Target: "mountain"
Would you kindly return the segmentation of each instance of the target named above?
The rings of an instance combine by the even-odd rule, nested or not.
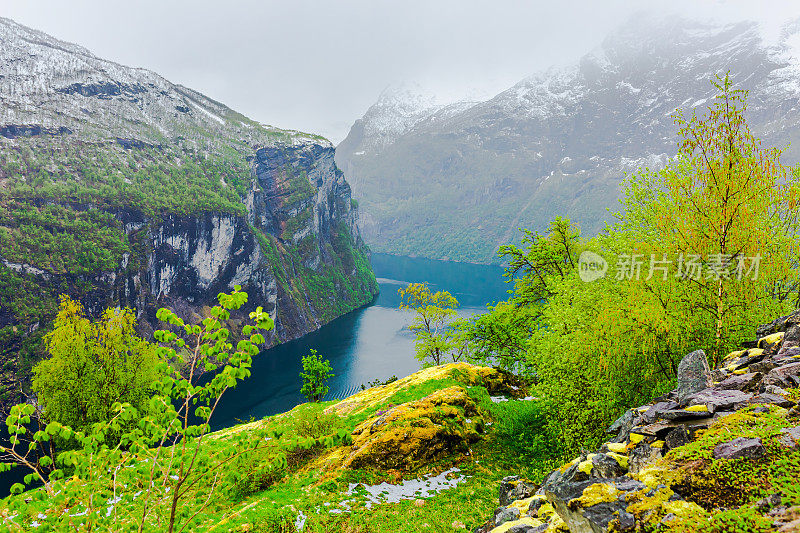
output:
[[[629,174],[644,166],[659,167],[676,153],[676,132],[672,114],[677,109],[702,112],[715,92],[708,80],[729,70],[736,86],[750,90],[748,118],[753,129],[766,143],[784,147],[800,135],[800,76],[798,23],[787,25],[778,40],[768,41],[754,22],[714,25],[676,18],[649,20],[640,17],[623,25],[597,48],[570,66],[537,73],[488,100],[436,106],[418,104],[414,97],[384,95],[354,124],[347,138],[336,149],[336,162],[347,174],[360,205],[360,222],[366,241],[375,251],[479,262],[492,262],[499,244],[518,240],[520,227],[541,231],[557,214],[577,220],[585,233],[594,234],[611,218],[607,209],[617,210],[621,181]],[[800,160],[800,150],[791,146],[783,155],[787,164]]]
[[[356,222],[357,214],[348,183],[334,161],[334,147],[322,137],[262,125],[191,89],[174,84],[147,69],[129,68],[97,57],[88,51],[0,17],[0,315],[0,362],[4,368],[0,389],[10,391],[42,354],[42,342],[63,293],[78,299],[92,315],[109,306],[129,306],[137,311],[140,330],[148,335],[157,326],[155,311],[164,305],[201,319],[220,293],[240,284],[249,295],[249,303],[234,319],[261,305],[276,319],[276,330],[267,341],[272,344],[302,335],[371,300],[378,290]]]

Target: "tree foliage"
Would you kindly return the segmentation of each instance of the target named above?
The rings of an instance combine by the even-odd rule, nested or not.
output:
[[[241,327],[241,339],[234,349],[226,323],[230,318],[230,311],[241,308],[248,298],[237,286],[232,294],[219,294],[219,303],[200,324],[189,324],[168,309],[160,309],[156,315],[168,328],[155,332],[158,376],[146,410],[141,411],[129,403],[114,402],[110,417],[94,424],[86,431],[76,430],[55,420],[43,425],[32,419],[34,408],[29,404],[15,405],[6,420],[10,441],[0,449],[6,462],[0,464],[0,469],[7,470],[21,465],[30,471],[24,482],[40,481],[42,490],[31,491],[29,498],[13,498],[9,506],[16,514],[17,530],[25,530],[33,520],[54,530],[169,531],[187,531],[226,478],[226,465],[265,446],[264,435],[239,432],[223,447],[208,438],[211,418],[223,394],[249,375],[252,360],[264,338],[259,331],[273,328],[273,320],[260,308],[250,314],[251,323]],[[88,322],[79,322],[84,329],[73,335],[85,337],[73,343],[80,347],[94,338]],[[212,377],[203,383],[198,379],[203,371],[212,373]],[[25,485],[18,484],[11,488],[14,494],[22,492]],[[120,341],[127,345],[145,341],[130,338]],[[55,438],[69,445],[62,448],[53,445]],[[66,316],[77,313],[74,307]]]
[[[711,81],[718,93],[705,114],[674,115],[681,136],[676,157],[660,170],[643,169],[627,180],[618,221],[593,239],[582,239],[576,226],[557,217],[544,236],[526,231],[522,247],[506,246],[500,249],[508,264],[506,275],[516,277],[513,298],[473,321],[468,329],[474,356],[491,357],[507,366],[513,357],[537,379],[537,392],[546,411],[546,431],[570,454],[599,442],[608,423],[623,409],[641,403],[671,387],[680,359],[688,352],[703,347],[716,360],[751,336],[755,327],[789,310],[797,301],[797,171],[789,171],[779,162],[780,150],[762,147],[746,126],[746,93],[734,88],[728,76]],[[589,282],[579,269],[584,252],[605,261],[607,272],[598,279]]]
[[[93,424],[111,419],[115,402],[127,403],[141,412],[147,412],[149,400],[153,391],[152,384],[158,377],[156,347],[135,335],[135,315],[130,309],[107,309],[99,320],[92,321],[85,317],[82,305],[66,296],[62,296],[59,311],[54,322],[54,328],[45,338],[49,357],[34,366],[32,387],[44,412],[44,418],[83,431],[89,429]]]
[[[329,387],[326,382],[334,375],[329,361],[325,359],[312,348],[309,354],[302,358],[302,362],[303,370],[300,374],[303,384],[301,388],[301,392],[310,402],[319,402],[329,391]]]
[[[426,283],[411,283],[407,287],[398,289],[401,300],[400,309],[412,311],[414,316],[410,329],[416,336],[415,342],[416,358],[425,364],[440,365],[449,357],[453,362],[461,360],[465,354],[466,345],[465,343],[463,323],[458,317],[456,310],[459,304],[456,298],[446,291],[432,292]]]

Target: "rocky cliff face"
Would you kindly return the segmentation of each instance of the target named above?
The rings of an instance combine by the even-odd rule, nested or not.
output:
[[[42,354],[41,340],[56,309],[59,293],[78,298],[92,315],[108,306],[127,305],[137,310],[140,329],[147,335],[156,327],[155,310],[164,305],[194,319],[202,318],[219,293],[240,284],[250,297],[246,310],[262,305],[277,321],[269,343],[296,338],[371,300],[377,288],[356,223],[357,212],[343,173],[335,166],[333,145],[321,137],[263,126],[190,89],[173,84],[150,71],[125,67],[99,58],[84,49],[0,18],[0,257],[5,266],[0,268],[0,359],[4,361],[2,388],[9,392]]]
[[[519,238],[518,227],[541,231],[557,215],[573,218],[588,235],[599,231],[609,216],[606,208],[616,209],[623,177],[642,167],[658,168],[676,153],[676,128],[671,115],[676,109],[703,112],[715,90],[708,81],[728,70],[738,87],[750,90],[749,118],[752,128],[767,144],[783,147],[792,144],[785,157],[787,164],[800,160],[794,141],[800,131],[797,25],[789,25],[777,40],[766,41],[754,23],[715,26],[678,19],[651,21],[637,17],[623,25],[596,49],[568,67],[537,73],[487,101],[437,105],[408,94],[383,95],[354,125],[348,137],[337,147],[337,162],[347,172],[361,206],[362,226],[366,241],[378,251],[483,262],[492,260],[498,245]]]

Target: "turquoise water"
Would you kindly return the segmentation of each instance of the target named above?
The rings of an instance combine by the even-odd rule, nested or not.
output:
[[[449,290],[461,303],[459,313],[466,316],[485,311],[487,304],[506,299],[509,286],[504,281],[500,267],[373,254],[372,263],[380,288],[380,293],[370,305],[347,314],[300,339],[283,344],[263,352],[254,359],[251,377],[224,395],[212,420],[213,429],[223,428],[244,421],[286,411],[306,400],[299,394],[300,385],[301,358],[314,348],[331,362],[335,376],[329,383],[331,390],[326,399],[343,398],[359,390],[361,385],[376,379],[384,380],[394,375],[401,377],[411,374],[420,368],[420,363],[414,358],[413,335],[408,329],[412,314],[398,310],[400,302],[397,290],[411,282],[427,281],[433,290]]]

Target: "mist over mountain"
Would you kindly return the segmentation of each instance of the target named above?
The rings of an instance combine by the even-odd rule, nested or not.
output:
[[[557,214],[576,220],[587,235],[597,234],[617,209],[621,183],[626,175],[644,167],[659,167],[676,153],[675,109],[703,112],[715,90],[708,81],[729,71],[737,87],[749,90],[748,121],[766,145],[785,146],[800,134],[800,54],[799,23],[788,23],[777,38],[767,39],[753,21],[719,25],[673,17],[665,19],[632,19],[569,67],[536,73],[490,99],[442,104],[407,90],[387,90],[353,127],[336,151],[336,162],[347,174],[360,205],[360,226],[372,249],[391,253],[491,263],[500,244],[517,240],[519,227],[542,231]],[[790,145],[784,154],[786,164],[800,160],[799,149]]]

